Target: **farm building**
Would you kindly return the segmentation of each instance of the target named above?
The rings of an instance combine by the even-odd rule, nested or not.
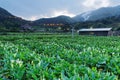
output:
[[[20,25],[21,31],[21,32],[30,31],[34,30],[31,28],[33,27],[28,24],[26,24],[21,26]]]
[[[92,28],[88,29],[80,29],[79,31],[79,35],[89,35],[102,36],[107,36],[111,35],[111,32],[112,28]]]

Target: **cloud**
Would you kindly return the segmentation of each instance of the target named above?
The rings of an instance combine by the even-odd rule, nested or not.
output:
[[[25,17],[19,16],[23,19],[32,21],[42,18],[50,18],[48,16],[44,15],[36,15],[34,16]]]
[[[53,12],[52,18],[53,17],[54,17],[62,15],[68,16],[72,17],[76,15],[69,12],[66,10],[57,10],[59,11],[56,10],[54,11]]]
[[[28,19],[32,21],[33,21],[39,18],[37,17],[39,16],[32,16]]]
[[[92,8],[96,9],[102,7],[106,7],[110,5],[110,1],[108,0],[86,0],[83,2],[83,6],[91,9]]]
[[[120,0],[35,0],[37,1],[31,0],[0,0],[0,7],[3,7],[4,8],[13,14],[17,16],[21,16],[25,19],[30,20],[28,19],[33,20],[35,20],[41,18],[55,17],[60,15],[64,15],[72,17],[76,15],[78,15],[84,12],[85,12],[97,9],[101,7],[114,6],[118,5],[120,4]]]
[[[58,10],[54,10],[50,12],[48,13],[50,14],[46,14],[36,15],[32,16],[34,15],[26,17],[20,16],[18,17],[20,17],[27,20],[33,21],[41,18],[45,18],[56,17],[62,15],[68,16],[72,17],[76,15],[69,12],[66,10],[62,10],[56,11]]]
[[[39,19],[39,17],[37,16],[32,16],[28,17],[18,16],[21,17],[23,19],[33,21]]]

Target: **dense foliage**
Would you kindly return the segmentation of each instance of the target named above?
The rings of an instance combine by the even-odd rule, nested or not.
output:
[[[57,79],[64,80],[116,80],[120,79],[120,38],[118,37],[102,37],[82,36],[75,36],[73,40],[70,35],[35,35],[29,34],[31,35],[24,35],[20,34],[19,36],[17,35],[0,36],[0,79],[3,80],[54,80],[59,80]]]

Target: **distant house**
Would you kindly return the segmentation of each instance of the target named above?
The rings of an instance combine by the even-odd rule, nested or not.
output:
[[[26,24],[21,26],[20,27],[22,32],[27,31],[28,31],[32,30],[32,26],[28,25],[30,24]]]
[[[111,32],[112,28],[90,28],[88,29],[81,29],[77,32],[79,32],[79,35],[89,35],[102,36],[107,36],[111,35]]]

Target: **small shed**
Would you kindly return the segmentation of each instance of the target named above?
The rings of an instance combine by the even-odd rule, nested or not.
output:
[[[112,28],[90,28],[88,29],[81,29],[77,32],[79,32],[79,35],[89,35],[102,36],[107,36],[111,35],[111,32]]]
[[[26,30],[26,29],[29,30],[33,27],[28,24],[24,24],[26,25],[19,26],[23,29]]]
[[[28,31],[32,31],[33,29],[31,28],[33,27],[28,24],[26,24],[21,26],[20,27],[22,32]]]

